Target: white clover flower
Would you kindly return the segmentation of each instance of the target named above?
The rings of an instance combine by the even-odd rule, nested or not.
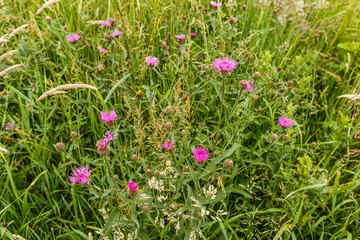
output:
[[[215,199],[217,191],[217,189],[212,185],[210,185],[207,191],[206,188],[203,188],[204,195],[208,197],[211,197],[211,199]]]

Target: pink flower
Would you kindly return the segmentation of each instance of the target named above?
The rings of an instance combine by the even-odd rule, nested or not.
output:
[[[110,122],[114,121],[114,120],[117,116],[116,112],[113,109],[112,112],[111,110],[108,114],[107,111],[101,112],[101,120],[103,120],[105,122]]]
[[[106,40],[107,38],[109,41],[110,38],[108,34],[106,34],[105,38],[106,36]]]
[[[249,80],[247,81],[248,85],[247,87],[248,88],[244,89],[251,92],[253,89],[257,89],[257,87],[254,88],[253,85],[255,84],[251,81]]]
[[[165,41],[161,43],[163,44],[162,45],[165,47],[167,44],[167,42]]]
[[[195,38],[197,34],[195,33],[191,33],[192,40],[193,39]]]
[[[186,93],[183,98],[183,100],[185,100],[189,97],[188,96]]]
[[[131,181],[129,183],[128,181],[128,186],[131,191],[136,191],[138,188],[138,184],[134,183],[136,182]]]
[[[217,70],[215,71],[220,72],[224,75],[227,75],[229,71],[234,71],[232,70],[236,69],[238,63],[235,61],[226,57],[224,58],[217,58],[213,63],[213,67]]]
[[[102,140],[98,140],[96,144],[98,150],[106,150],[107,148],[108,141],[105,139],[100,139]]]
[[[211,1],[210,3],[216,10],[217,8],[222,6],[222,3],[221,2]]]
[[[73,171],[69,177],[70,182],[72,185],[73,186],[77,183],[85,184],[89,185],[90,180],[89,177],[91,173],[91,171],[89,171],[87,166],[82,166]]]
[[[66,35],[67,40],[72,43],[73,43],[80,39],[82,37],[78,34],[76,33],[74,34],[70,34]]]
[[[167,141],[165,141],[163,145],[162,145],[164,149],[172,151],[170,150],[172,150],[172,145],[174,147],[175,147],[176,143],[175,139],[173,142],[171,147],[171,141],[169,140]]]
[[[17,123],[15,122],[17,121],[13,120],[9,122],[8,123],[8,124],[5,129],[7,130],[11,130],[11,128]]]
[[[117,30],[116,30],[110,35],[113,37],[117,38],[123,33],[121,31]]]
[[[101,48],[100,51],[101,54],[105,53],[106,49],[105,48]]]
[[[118,135],[118,133],[113,134],[109,131],[106,131],[104,136],[103,134],[104,140],[106,140],[107,142],[111,141],[114,141]]]
[[[145,62],[151,67],[154,67],[158,65],[159,63],[159,61],[157,57],[151,57],[149,56],[145,58]]]
[[[175,35],[175,37],[179,40],[185,40],[185,35],[183,34],[179,35]]]
[[[204,149],[200,147],[196,148],[193,152],[193,156],[196,160],[198,162],[202,162],[209,158],[211,156],[209,156],[207,151],[204,147]]]
[[[102,25],[105,27],[113,27],[114,23],[115,25],[115,21],[112,17],[111,19],[110,17],[109,22],[105,20],[102,22]]]
[[[278,120],[278,122],[282,127],[286,128],[287,127],[291,127],[293,125],[293,121],[286,116],[282,116],[284,117],[280,117]]]

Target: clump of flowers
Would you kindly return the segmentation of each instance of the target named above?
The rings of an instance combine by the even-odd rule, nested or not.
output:
[[[105,27],[113,27],[115,23],[115,20],[112,18],[110,18],[109,21],[105,20],[102,22],[102,25]]]
[[[167,141],[165,141],[163,145],[162,145],[164,149],[172,151],[173,150],[172,147],[175,147],[176,144],[175,139],[171,145],[171,141],[169,140]]]
[[[138,192],[137,189],[138,191],[138,184],[134,183],[136,182],[131,181],[129,182],[128,183],[129,190],[129,194],[132,198],[133,197],[137,196]]]
[[[122,32],[118,30],[115,30],[111,35],[112,37],[117,38],[122,34]]]
[[[100,113],[101,115],[101,120],[103,120],[108,127],[111,127],[113,124],[114,119],[118,116],[117,115],[115,111],[113,110],[108,113],[107,111],[105,111]]]
[[[217,10],[219,6],[220,8],[222,5],[222,3],[220,2],[212,1],[209,3],[213,6],[214,10]]]
[[[179,40],[179,44],[183,45],[185,42],[185,35],[183,34],[179,35],[175,35],[175,37]]]
[[[15,122],[17,121],[13,120],[9,122],[8,123],[5,129],[9,131],[10,129],[11,131],[11,128],[17,123]]]
[[[205,148],[197,147],[193,152],[193,156],[196,160],[196,162],[200,165],[202,165],[206,162],[204,161],[210,157],[206,149]]]
[[[82,166],[73,171],[69,177],[70,182],[72,185],[73,187],[76,183],[80,183],[84,185],[86,184],[89,185],[90,181],[89,177],[91,173],[91,169],[90,172],[87,166]]]
[[[145,58],[145,62],[151,67],[154,67],[158,65],[159,63],[159,61],[157,57],[151,57],[149,56]]]
[[[232,71],[235,69],[236,69],[238,63],[235,61],[226,57],[224,58],[218,58],[213,62],[213,66],[216,70],[217,72],[221,72],[222,75],[225,76],[231,71]]]
[[[76,33],[74,34],[70,34],[66,35],[66,39],[70,42],[73,43],[80,39],[82,37],[78,34]]]
[[[257,87],[254,88],[254,83],[252,81],[248,80],[247,82],[248,84],[246,89],[244,90],[250,91],[250,92],[255,89],[257,89]]]
[[[293,125],[293,121],[286,116],[282,116],[284,117],[280,117],[278,120],[278,123],[283,127],[285,128],[290,127]]]

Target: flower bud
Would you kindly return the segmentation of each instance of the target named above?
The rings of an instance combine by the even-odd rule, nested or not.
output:
[[[47,22],[51,22],[52,18],[48,16],[45,18]]]
[[[160,171],[158,170],[157,169],[154,173],[155,178],[156,177],[159,177],[160,175]]]
[[[8,223],[7,222],[3,222],[2,225],[2,227],[6,228],[8,225]]]
[[[292,87],[293,86],[293,82],[291,81],[289,81],[288,84],[289,87]]]
[[[138,158],[136,154],[133,154],[131,157],[131,158],[133,161],[137,161],[138,159]]]
[[[184,166],[182,170],[183,173],[188,172],[190,172],[189,166]]]
[[[167,122],[166,124],[165,122],[165,128],[169,131],[173,126],[171,122]]]
[[[77,138],[78,136],[77,132],[73,131],[72,130],[70,134],[71,138]]]
[[[148,213],[150,209],[148,206],[143,206],[143,211],[146,213]]]
[[[165,113],[171,115],[173,112],[173,108],[171,106],[167,106],[165,110]]]
[[[276,70],[278,72],[279,72],[283,69],[281,67],[277,67]]]
[[[245,80],[243,80],[239,82],[239,86],[240,90],[245,90],[248,86],[248,82]]]
[[[182,130],[181,133],[182,136],[186,135],[186,130]]]
[[[277,140],[278,139],[278,135],[274,133],[270,136],[271,141],[273,141],[273,142]]]
[[[242,8],[243,11],[245,11],[247,7],[246,5],[243,5]]]
[[[227,159],[226,161],[225,159],[224,166],[224,167],[228,169],[233,167],[233,161],[231,159]]]
[[[312,142],[311,144],[312,148],[315,148],[317,144],[316,142]]]
[[[147,176],[151,176],[152,172],[152,170],[151,169],[147,169],[145,172],[145,173]]]
[[[113,178],[114,180],[118,180],[119,179],[118,175],[114,175]]]
[[[283,138],[285,141],[288,141],[290,137],[288,136],[290,135],[284,135]]]
[[[65,150],[65,144],[61,142],[57,142],[59,143],[56,143],[55,147],[57,151],[62,152]]]
[[[163,155],[162,157],[161,155],[159,158],[160,161],[163,161],[164,159]]]
[[[252,77],[255,79],[261,78],[260,77],[260,73],[259,72],[255,72]]]
[[[136,96],[139,100],[142,96],[142,95],[141,91],[137,91],[136,94]]]

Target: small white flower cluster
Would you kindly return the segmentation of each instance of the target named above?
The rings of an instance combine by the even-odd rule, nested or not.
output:
[[[225,4],[231,11],[235,10],[238,4],[237,3],[235,0],[230,0]]]
[[[148,183],[150,188],[158,190],[160,192],[162,192],[164,189],[164,184],[162,180],[158,180],[154,177],[152,177],[149,181]]]
[[[216,189],[213,185],[209,185],[208,189],[207,190],[204,186],[203,191],[204,195],[208,197],[211,197],[211,199],[215,199],[217,191],[217,187]]]

